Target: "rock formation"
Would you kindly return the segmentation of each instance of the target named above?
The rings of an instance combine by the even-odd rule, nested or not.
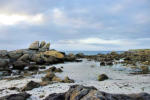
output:
[[[64,53],[54,50],[50,50],[50,43],[45,43],[47,42],[43,41],[41,43],[38,41],[34,41],[36,42],[31,43],[28,49],[22,49],[11,51],[4,50],[0,50],[0,71],[5,71],[14,69],[17,70],[21,70],[23,71],[25,67],[29,66],[30,67],[32,62],[32,65],[46,65],[60,63],[61,61],[61,63],[65,61],[73,61],[76,59],[73,59],[69,56]],[[13,66],[12,67],[12,68],[9,67]]]
[[[80,85],[75,85],[71,86],[69,90],[67,92],[63,93],[55,93],[51,94],[43,100],[150,100],[150,94],[145,93],[133,94],[111,94],[97,90],[95,87],[87,87]]]

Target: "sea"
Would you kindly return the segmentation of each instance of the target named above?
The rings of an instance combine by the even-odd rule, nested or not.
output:
[[[111,51],[63,51],[67,54],[71,53],[75,54],[82,53],[86,55],[90,55],[103,54],[107,54],[113,52]],[[114,51],[120,54],[121,53],[126,52],[124,51]]]

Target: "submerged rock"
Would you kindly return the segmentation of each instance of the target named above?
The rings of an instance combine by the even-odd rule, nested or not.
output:
[[[105,92],[99,91],[94,87],[87,87],[80,85],[75,85],[71,86],[69,90],[67,92],[63,93],[55,93],[51,94],[43,100],[149,100],[150,98],[150,94],[145,93],[133,94],[125,95],[127,94],[110,94]]]
[[[100,66],[105,66],[106,65],[105,62],[100,62]]]
[[[1,97],[0,96],[0,100],[27,100],[31,95],[27,93],[23,92],[25,93],[13,94],[7,96]]]
[[[102,74],[98,76],[98,81],[103,81],[109,78],[108,77],[108,76],[104,74]]]

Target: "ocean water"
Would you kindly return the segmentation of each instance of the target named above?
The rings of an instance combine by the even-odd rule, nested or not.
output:
[[[86,55],[95,55],[100,53],[101,54],[107,54],[113,52],[111,51],[63,51],[67,54],[72,53],[74,54],[83,53]],[[114,51],[118,53],[123,53],[125,51]]]

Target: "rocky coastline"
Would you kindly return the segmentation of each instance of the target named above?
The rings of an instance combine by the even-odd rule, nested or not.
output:
[[[150,71],[149,72],[150,60],[150,49],[140,49],[138,50],[132,50],[126,51],[122,53],[113,52],[106,54],[89,55],[85,55],[81,53],[76,55],[78,56],[76,57],[81,58],[85,58],[89,60],[92,60],[100,62],[100,65],[103,66],[111,66],[117,64],[122,64],[122,66],[129,67],[133,69],[139,69],[139,73],[136,74],[148,74]]]
[[[4,50],[0,50],[0,70],[2,75],[10,76],[9,75],[13,74],[12,69],[13,70],[17,70],[18,73],[15,72],[14,74],[20,74],[21,72],[25,72],[27,70],[32,71],[37,70],[43,66],[55,64],[59,63],[63,63],[69,61],[76,61],[76,60],[75,56],[71,55],[67,55],[63,52],[60,52],[55,50],[51,50],[50,47],[50,43],[45,43],[47,42],[43,41],[41,43],[38,41],[36,41],[31,44],[30,45],[28,49],[22,49],[11,51]]]
[[[99,66],[112,66],[116,64],[120,64],[123,66],[128,67],[134,70],[138,69],[138,71],[131,74],[149,74],[150,72],[150,51],[149,49],[143,50],[130,50],[122,53],[112,52],[107,54],[87,55],[82,54],[84,53],[72,54],[66,54],[62,52],[56,50],[50,49],[50,43],[46,43],[45,41],[39,42],[40,41],[35,41],[26,49],[22,49],[11,51],[4,50],[0,50],[0,79],[3,80],[19,80],[19,79],[38,74],[44,74],[40,81],[38,82],[32,80],[30,81],[25,85],[19,88],[17,87],[18,86],[9,88],[9,90],[14,90],[18,92],[19,93],[4,96],[0,96],[0,100],[33,100],[28,98],[33,95],[29,93],[26,92],[32,90],[35,88],[43,87],[49,85],[57,83],[75,83],[76,80],[75,80],[69,77],[71,76],[67,76],[64,78],[60,78],[62,77],[58,76],[58,73],[63,73],[63,66],[59,68],[55,67],[54,64],[58,64],[68,62],[81,62],[83,58],[89,61],[94,61],[99,62]],[[124,94],[115,94],[103,92],[95,88],[95,87],[79,85],[71,85],[68,91],[61,93],[53,93],[46,97],[44,99],[42,95],[40,96],[43,100],[150,100],[150,94],[143,92],[144,93]],[[105,74],[101,74],[97,76],[97,81],[102,81],[110,79],[108,78],[110,77]],[[51,66],[50,68],[46,68],[46,66]],[[13,76],[18,76],[16,77],[11,77]]]

